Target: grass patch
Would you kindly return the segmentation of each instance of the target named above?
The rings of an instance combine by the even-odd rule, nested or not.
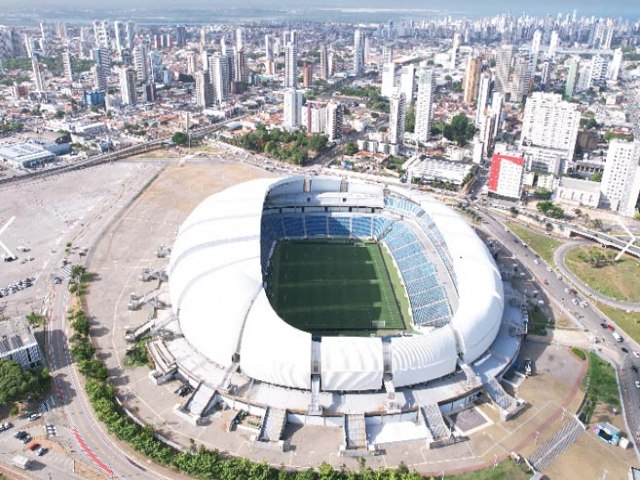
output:
[[[553,326],[549,323],[549,319],[540,311],[539,307],[536,306],[529,310],[529,319],[528,332],[535,335],[539,335],[543,336],[547,334],[547,329]]]
[[[640,314],[636,312],[627,313],[626,311],[614,308],[598,302],[594,302],[599,310],[603,312],[608,317],[621,329],[623,330],[625,334],[633,339],[637,342],[640,342]]]
[[[535,233],[527,228],[511,222],[506,222],[507,227],[550,265],[554,265],[553,256],[556,249],[564,243],[549,236],[542,234]]]
[[[577,347],[572,347],[571,350],[574,355],[582,361],[586,360],[586,355],[585,351]]]
[[[565,257],[565,262],[568,268],[589,287],[603,295],[619,300],[634,302],[640,302],[640,260],[625,254],[619,261],[615,262],[609,257],[615,257],[617,252],[594,246],[580,246],[569,251]],[[594,257],[603,259],[602,266],[595,267]]]
[[[529,479],[531,475],[524,464],[517,464],[512,460],[510,459],[500,463],[496,467],[492,467],[476,471],[453,476],[448,476],[444,478],[447,480],[522,480]]]
[[[397,295],[400,280],[393,263],[387,264],[379,244],[347,241],[296,240],[279,242],[273,254],[273,269],[270,275],[269,296],[274,307],[284,320],[293,326],[315,334],[334,335],[368,335],[375,332],[401,331],[405,329],[407,315],[403,311]]]
[[[610,407],[620,408],[620,402],[617,385],[615,372],[611,365],[599,357],[593,352],[589,352],[588,356],[589,364],[589,370],[584,380],[583,387],[586,390],[585,401],[579,413],[579,417],[586,423],[589,423],[598,403],[606,404]]]

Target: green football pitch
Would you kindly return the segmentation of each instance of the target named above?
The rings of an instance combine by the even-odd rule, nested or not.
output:
[[[279,241],[273,253],[271,271],[267,282],[269,295],[274,309],[290,325],[317,335],[383,335],[406,330],[408,323],[408,305],[397,269],[386,251],[376,243],[366,243],[341,240],[297,240],[299,241]]]

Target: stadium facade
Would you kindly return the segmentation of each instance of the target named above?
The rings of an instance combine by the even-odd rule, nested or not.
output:
[[[484,391],[493,399],[505,419],[518,411],[522,402],[509,396],[497,382],[516,358],[525,328],[516,320],[505,321],[506,306],[502,279],[489,250],[464,219],[448,207],[425,194],[404,188],[330,176],[297,177],[269,178],[242,183],[207,198],[190,214],[178,232],[167,271],[172,309],[170,326],[176,335],[152,341],[149,348],[157,366],[152,376],[158,383],[176,374],[189,381],[196,391],[178,411],[198,423],[217,403],[254,412],[265,420],[259,440],[277,440],[266,420],[277,412],[282,421],[327,424],[360,416],[363,424],[385,416],[400,421],[424,420],[426,436],[432,440],[447,436],[447,432],[437,432],[442,413],[467,407]],[[322,336],[293,327],[279,316],[269,300],[267,280],[275,245],[283,239],[346,238],[377,242],[385,248],[398,271],[409,308],[410,328],[400,334],[361,336]],[[348,434],[342,450],[349,450]]]

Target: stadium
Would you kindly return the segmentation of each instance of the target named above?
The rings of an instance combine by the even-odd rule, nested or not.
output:
[[[198,425],[218,404],[252,413],[263,420],[257,442],[282,446],[281,434],[287,422],[344,428],[341,453],[372,449],[371,430],[384,423],[397,422],[412,426],[395,436],[423,437],[433,446],[452,440],[442,415],[472,405],[479,395],[487,394],[507,420],[521,408],[523,402],[508,395],[498,382],[516,358],[526,326],[519,310],[509,317],[501,276],[487,247],[460,215],[424,193],[399,187],[328,176],[297,177],[260,179],[236,185],[207,198],[189,216],[178,231],[167,270],[172,311],[166,322],[172,332],[149,344],[155,367],[152,377],[158,384],[177,375],[190,383],[194,392],[175,412]]]

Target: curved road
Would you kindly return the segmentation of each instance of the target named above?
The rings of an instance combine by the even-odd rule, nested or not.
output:
[[[554,261],[558,269],[566,277],[575,285],[590,296],[598,301],[611,307],[627,311],[640,312],[640,303],[621,301],[616,300],[610,297],[601,294],[588,286],[567,267],[564,260],[567,252],[576,247],[583,245],[593,245],[593,242],[583,241],[573,242],[564,244],[557,249],[554,253]]]
[[[605,323],[616,324],[590,305],[584,308],[574,305],[571,300],[573,296],[565,292],[566,284],[563,277],[534,253],[498,219],[484,209],[476,207],[475,211],[484,219],[481,228],[489,233],[507,249],[512,252],[515,260],[523,267],[524,271],[532,274],[535,288],[544,293],[545,298],[571,319],[578,323],[592,341],[599,340],[592,348],[599,353],[604,349],[612,353],[606,357],[616,364],[624,416],[630,436],[633,436],[636,455],[640,460],[640,453],[636,445],[640,442],[640,389],[636,387],[635,382],[640,380],[640,356],[631,355],[631,351],[640,352],[640,345],[630,338],[626,338],[622,343],[615,342],[608,328],[601,326]]]

